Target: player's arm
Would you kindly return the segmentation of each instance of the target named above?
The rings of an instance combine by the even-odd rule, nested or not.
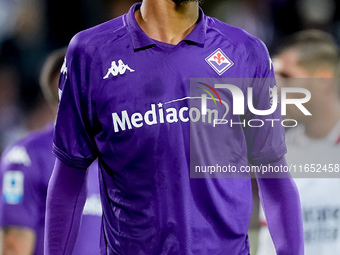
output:
[[[36,239],[36,235],[34,231],[28,228],[10,227],[4,227],[6,228],[2,228],[1,232],[2,238],[2,248],[1,255],[32,255],[34,252]]]
[[[83,208],[86,200],[87,193],[86,188],[87,170],[68,166],[58,159],[57,158],[49,185],[47,196],[47,203],[45,223],[45,255],[71,255],[74,249],[80,225]]]
[[[259,194],[266,218],[269,230],[271,235],[278,255],[300,255],[304,254],[303,237],[303,233],[301,207],[297,188],[293,179],[287,174],[286,176],[282,175],[276,178],[266,178],[266,176],[257,176],[257,180],[259,189]],[[282,166],[286,166],[286,162],[284,156],[282,158],[268,164],[264,164],[264,166],[280,167]]]
[[[45,255],[70,255],[74,249],[79,229],[83,209],[86,199],[87,169],[96,158],[96,146],[91,132],[92,126],[92,110],[89,89],[90,91],[89,71],[93,63],[93,54],[88,52],[87,44],[90,37],[85,31],[76,35],[71,41],[68,48],[62,70],[59,82],[59,91],[60,99],[54,135],[53,152],[57,158],[48,188],[45,224],[45,241],[44,245]]]
[[[267,50],[263,43],[258,40],[253,40],[252,44],[248,45],[249,51],[249,58],[252,62],[257,64],[253,66],[252,75],[256,78],[252,81],[253,95],[253,105],[256,110],[267,110],[274,106],[274,113],[263,115],[255,114],[251,111],[248,111],[245,117],[246,121],[253,119],[261,119],[264,123],[268,123],[268,120],[278,120],[274,125],[267,125],[257,128],[247,127],[244,129],[247,143],[249,163],[263,169],[270,166],[282,169],[286,164],[284,156],[286,152],[284,127],[281,124],[282,116],[279,101],[277,97],[275,77],[272,64]],[[289,174],[283,171],[280,173],[266,173],[263,175],[257,174],[257,179],[260,199],[263,206],[270,232],[278,255],[302,255],[304,252],[304,247],[301,209],[298,192],[294,181]]]

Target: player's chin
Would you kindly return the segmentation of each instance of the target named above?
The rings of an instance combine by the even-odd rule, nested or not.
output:
[[[171,0],[177,4],[188,2],[196,2],[201,3],[204,1],[202,0]]]

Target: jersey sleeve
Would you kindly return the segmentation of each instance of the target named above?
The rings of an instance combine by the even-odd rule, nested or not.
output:
[[[14,146],[2,155],[0,166],[0,182],[2,194],[0,201],[0,223],[1,227],[26,227],[31,229],[36,232],[40,226],[42,217],[40,212],[44,212],[46,191],[44,193],[42,178],[38,176],[37,171],[38,167],[29,152],[29,150],[22,146]]]
[[[252,63],[257,63],[252,70],[253,74],[253,78],[250,86],[252,90],[252,96],[249,93],[249,87],[248,89],[248,105],[245,120],[247,124],[245,128],[245,134],[247,145],[249,162],[254,165],[266,164],[277,160],[286,154],[285,135],[284,127],[282,125],[282,120],[280,104],[272,62],[266,47],[259,39],[253,39],[255,40],[250,48],[248,61]],[[276,105],[276,108],[274,112],[262,115],[254,110],[265,110],[274,109]],[[252,103],[249,102],[249,98],[252,98]],[[251,110],[249,105],[254,106]],[[277,101],[274,100],[276,97]]]
[[[88,86],[89,68],[91,64],[91,59],[85,51],[85,47],[86,41],[78,34],[71,40],[60,75],[59,92],[60,101],[54,136],[53,153],[63,162],[69,166],[79,168],[87,168],[93,161],[96,157],[95,146],[91,134],[91,127],[90,108],[88,97]]]

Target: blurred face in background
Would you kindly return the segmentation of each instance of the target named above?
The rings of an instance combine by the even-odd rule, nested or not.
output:
[[[299,59],[299,55],[298,50],[292,49],[284,51],[275,57],[273,61],[276,77],[281,78],[310,78],[311,75],[309,74],[308,70],[304,68],[298,64]]]
[[[273,59],[274,68],[277,80],[278,87],[280,92],[282,87],[292,87],[303,88],[309,90],[311,94],[311,98],[309,102],[303,104],[306,109],[313,114],[318,109],[318,105],[324,100],[324,92],[325,86],[323,86],[325,82],[330,82],[325,79],[319,79],[324,78],[321,74],[319,69],[314,69],[313,71],[299,64],[299,60],[300,58],[298,49],[289,49],[283,51]],[[296,119],[298,122],[305,123],[312,117],[306,116],[294,105],[287,104],[287,114],[286,118]],[[301,93],[287,93],[287,98],[292,99],[299,98],[303,98],[306,96]]]

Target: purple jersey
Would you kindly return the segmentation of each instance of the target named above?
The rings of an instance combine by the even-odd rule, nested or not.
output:
[[[48,183],[54,167],[55,157],[51,152],[53,136],[53,126],[45,130],[37,132],[18,142],[6,150],[1,158],[0,173],[0,184],[2,192],[2,197],[0,201],[0,227],[7,227],[12,226],[17,227],[25,227],[33,230],[36,234],[36,244],[35,255],[43,255],[44,234],[46,199]],[[84,210],[80,234],[76,246],[74,255],[86,254],[90,255],[99,254],[99,250],[101,222],[101,204],[99,198],[98,173],[97,168],[94,163],[89,170],[88,197]]]
[[[200,19],[195,28],[185,39],[175,46],[153,40],[144,33],[135,20],[134,11],[141,6],[136,3],[126,15],[77,34],[71,41],[62,71],[60,86],[60,102],[53,148],[55,155],[67,165],[85,169],[98,157],[102,177],[100,185],[103,207],[103,226],[106,243],[106,254],[160,255],[167,254],[237,254],[244,255],[250,253],[247,233],[252,207],[251,178],[236,179],[190,178],[190,156],[203,154],[211,161],[242,165],[267,163],[281,158],[285,152],[283,127],[252,129],[239,127],[210,138],[208,134],[213,132],[212,125],[194,126],[195,122],[204,122],[197,112],[191,105],[190,78],[274,78],[271,63],[267,50],[262,42],[244,32],[205,15],[200,9]],[[270,100],[269,87],[276,85],[267,83],[261,87],[255,88],[254,93],[258,106],[268,109]],[[221,100],[232,106],[230,94],[220,92]],[[279,112],[275,112],[270,118],[280,119]],[[218,145],[219,153],[213,155],[214,145]],[[195,134],[199,134],[202,139],[194,139]],[[252,114],[245,113],[246,119]]]

